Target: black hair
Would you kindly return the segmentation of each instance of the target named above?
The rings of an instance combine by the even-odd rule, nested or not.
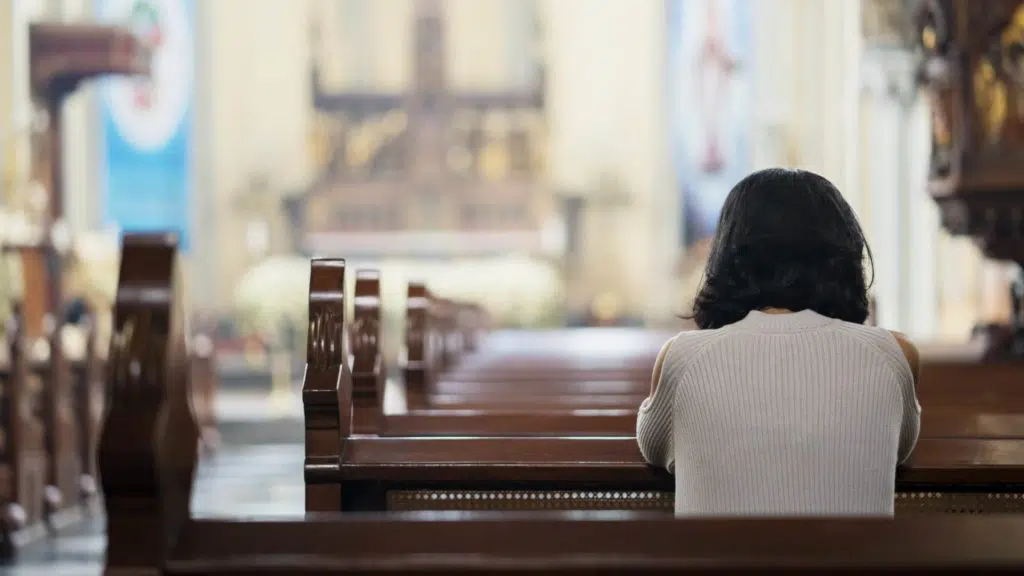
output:
[[[700,289],[694,301],[691,319],[702,329],[718,328],[743,319],[750,311],[773,308],[795,311],[812,310],[822,315],[854,323],[864,323],[869,313],[868,288],[871,282],[865,279],[865,257],[874,274],[871,252],[854,212],[836,187],[824,177],[807,171],[774,168],[752,173],[734,186],[723,205]]]

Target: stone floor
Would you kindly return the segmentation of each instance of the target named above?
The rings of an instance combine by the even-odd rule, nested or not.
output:
[[[223,422],[231,426],[232,434],[223,433],[225,443],[216,455],[202,462],[199,467],[192,505],[193,517],[267,517],[302,516],[304,504],[302,467],[303,453],[302,445],[294,441],[296,430],[301,435],[301,421],[295,420],[292,406],[280,411],[257,399],[228,398],[224,404],[230,405],[228,410],[218,410]],[[53,538],[36,542],[20,551],[18,559],[9,566],[0,566],[0,576],[95,576],[101,574],[105,544],[103,519],[98,517],[66,529]]]

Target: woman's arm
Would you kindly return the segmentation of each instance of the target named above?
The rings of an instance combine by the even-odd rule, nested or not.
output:
[[[920,431],[921,408],[916,393],[917,382],[919,378],[920,362],[919,353],[916,347],[903,333],[891,331],[901,350],[910,368],[911,380],[903,383],[903,395],[904,407],[898,454],[898,460],[901,465],[908,460],[917,442]]]
[[[652,465],[666,468],[672,472],[674,457],[672,443],[674,382],[661,383],[665,358],[675,338],[668,341],[660,350],[653,369],[650,396],[643,401],[638,412],[636,436],[639,448],[646,461]]]

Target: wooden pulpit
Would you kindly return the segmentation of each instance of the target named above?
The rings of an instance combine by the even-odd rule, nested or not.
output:
[[[37,110],[45,111],[46,128],[38,133],[33,144],[33,179],[48,192],[43,225],[45,244],[57,251],[68,244],[68,231],[63,222],[62,129],[61,112],[64,101],[83,81],[106,75],[143,75],[149,72],[149,52],[130,31],[119,27],[93,25],[38,23],[30,26],[30,85],[34,104]],[[59,305],[63,297],[60,265],[51,267],[52,276],[48,280],[49,302]]]
[[[923,0],[914,15],[920,56],[919,79],[928,96],[932,114],[932,151],[928,189],[940,209],[942,225],[952,234],[972,237],[987,257],[1024,265],[1024,3],[1020,0],[987,0],[983,1]],[[1024,359],[1024,276],[1019,275],[1012,288],[1013,314],[1004,324],[978,326],[975,331],[983,361],[1001,363]]]

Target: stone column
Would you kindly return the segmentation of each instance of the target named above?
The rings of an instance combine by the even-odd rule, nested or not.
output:
[[[920,117],[927,112],[913,84],[916,61],[912,53],[903,49],[873,47],[865,52],[862,62],[862,105],[864,109],[864,148],[867,154],[864,160],[863,182],[866,192],[860,217],[874,249],[875,269],[875,292],[878,302],[878,320],[880,326],[926,335],[935,328],[923,325],[937,310],[934,234],[937,224],[935,210],[920,200],[924,183],[921,177],[927,170],[927,156],[920,154],[921,134],[913,132],[922,129]]]
[[[939,329],[940,283],[938,221],[937,210],[925,193],[930,147],[927,103],[914,85],[918,57],[911,47],[913,31],[910,3],[890,0],[862,0],[859,17],[864,47],[860,60],[859,95],[861,111],[859,144],[863,156],[858,168],[862,192],[859,213],[873,247],[875,259],[875,293],[878,303],[879,325],[924,338],[933,338]]]

